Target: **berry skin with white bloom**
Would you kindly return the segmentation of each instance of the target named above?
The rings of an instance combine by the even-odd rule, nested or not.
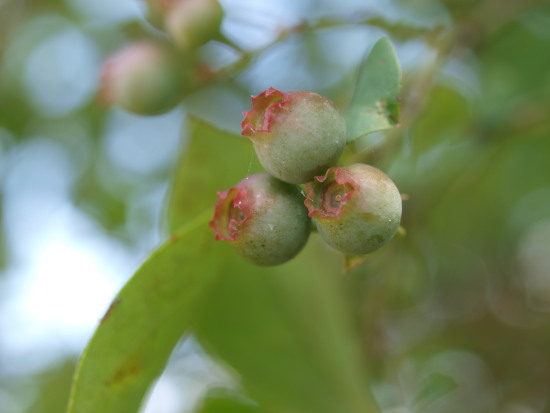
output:
[[[232,244],[239,254],[252,263],[263,266],[279,265],[295,257],[305,245],[310,232],[310,222],[306,209],[303,204],[303,197],[299,190],[296,186],[280,181],[266,173],[258,173],[245,178],[235,186],[226,191],[218,193],[219,200],[215,206],[214,215],[209,225],[214,232],[216,240],[224,240]]]
[[[251,98],[252,110],[245,112],[242,124],[242,135],[251,139],[260,162],[269,173],[285,182],[294,183],[304,183],[325,172],[327,168],[335,164],[340,156],[346,143],[346,130],[344,118],[332,102],[317,93],[306,91],[283,92],[271,88]]]
[[[347,255],[362,255],[375,251],[390,241],[398,230],[401,218],[402,208],[402,201],[399,191],[391,179],[377,168],[364,164],[355,164],[345,167],[332,167],[322,176],[318,176],[311,182],[306,185],[307,198],[304,203],[322,238],[331,246]]]

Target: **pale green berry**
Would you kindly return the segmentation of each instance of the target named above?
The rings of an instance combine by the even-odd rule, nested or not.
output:
[[[264,172],[250,176],[244,179],[235,186],[226,191],[218,193],[219,199],[215,207],[214,216],[210,222],[210,226],[214,232],[217,240],[224,240],[230,242],[243,257],[256,264],[268,266],[281,264],[295,257],[306,243],[310,230],[310,222],[306,209],[303,204],[303,197],[298,187],[281,181]]]
[[[115,104],[128,111],[143,115],[154,115],[162,113],[174,108],[181,98],[186,86],[186,81],[182,67],[175,54],[168,46],[151,41],[141,41],[127,46],[113,55],[103,64],[101,72],[101,84],[100,97],[104,104]]]
[[[224,13],[222,8],[217,0],[172,0],[172,4],[165,14],[165,28],[178,48],[184,51],[189,51],[198,47],[213,39],[219,34],[219,30],[223,17]]]
[[[325,175],[316,177],[314,181],[306,185],[307,197],[304,202],[322,238],[330,245],[336,249],[348,255],[363,255],[376,250],[389,242],[398,230],[401,218],[402,208],[402,201],[399,191],[391,179],[377,168],[364,164],[355,164],[345,167],[333,167],[328,170]]]
[[[321,95],[307,91],[295,91],[284,93],[273,88],[269,89],[252,98],[252,110],[244,113],[242,124],[242,135],[249,137],[252,141],[260,163],[272,175],[286,182],[293,183],[304,183],[325,172],[327,168],[335,164],[340,156],[346,143],[345,122],[341,114],[331,101]]]

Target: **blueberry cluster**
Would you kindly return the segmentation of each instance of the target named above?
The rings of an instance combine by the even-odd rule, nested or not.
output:
[[[327,244],[347,255],[363,255],[382,247],[395,235],[400,223],[402,206],[400,194],[392,180],[380,170],[365,164],[355,164],[343,167],[335,166],[346,144],[346,128],[344,118],[334,104],[321,95],[307,91],[282,92],[271,88],[251,98],[252,110],[245,112],[241,133],[251,139],[261,164],[268,173],[256,174],[245,178],[235,186],[226,191],[218,193],[219,198],[210,225],[217,239],[230,242],[243,257],[257,265],[276,265],[284,263],[298,254],[307,241],[312,220]],[[298,184],[304,184],[306,195],[305,201]]]
[[[101,67],[101,80],[100,101],[107,106],[114,104],[130,112],[142,115],[157,115],[173,109],[183,98],[206,81],[211,75],[210,71],[202,62],[199,51],[200,47],[219,36],[219,30],[224,13],[218,0],[144,0],[147,7],[147,20],[161,31],[165,32],[165,36],[148,37],[130,43],[110,56]]]

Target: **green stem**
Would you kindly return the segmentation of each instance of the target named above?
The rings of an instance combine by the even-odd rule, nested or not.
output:
[[[232,48],[241,54],[240,58],[233,63],[219,70],[214,78],[219,79],[225,79],[233,77],[243,71],[251,62],[276,45],[284,41],[294,34],[300,34],[323,29],[330,28],[354,25],[364,25],[369,24],[369,19],[356,20],[327,17],[323,17],[313,22],[307,22],[305,21],[290,27],[281,29],[275,39],[263,46],[257,49],[249,51],[244,50],[238,45],[223,35],[220,36],[219,40]]]

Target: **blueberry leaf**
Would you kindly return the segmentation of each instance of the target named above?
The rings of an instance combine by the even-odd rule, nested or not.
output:
[[[121,290],[101,320],[93,336],[79,361],[74,379],[67,413],[82,413],[97,412],[106,413],[137,412],[144,396],[151,385],[161,373],[173,349],[181,338],[188,330],[195,301],[212,275],[219,272],[222,260],[217,254],[212,234],[207,224],[212,212],[207,211],[172,235],[169,240],[151,255]],[[211,259],[205,260],[206,255]]]
[[[399,93],[401,85],[401,69],[394,49],[388,38],[382,37],[373,47],[360,66],[354,93],[346,114],[348,141],[352,141],[367,134],[392,128],[399,123]]]
[[[200,298],[193,324],[194,331],[203,348],[238,375],[245,390],[266,412],[330,413],[339,412],[379,413],[378,408],[370,391],[356,332],[352,327],[351,312],[348,298],[340,278],[333,276],[338,267],[338,260],[331,261],[321,240],[311,240],[299,256],[285,264],[274,267],[257,267],[236,256],[225,263],[225,274],[217,278]]]

